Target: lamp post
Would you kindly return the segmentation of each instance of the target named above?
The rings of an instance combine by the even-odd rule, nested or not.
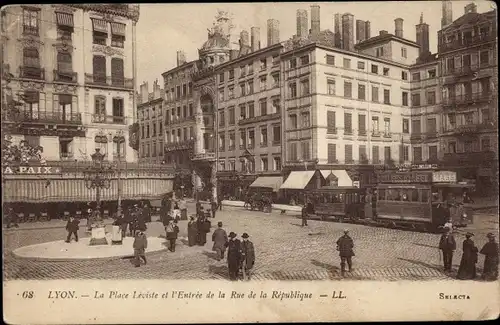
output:
[[[122,144],[125,143],[125,137],[123,136],[123,132],[121,132],[114,136],[113,141],[113,142],[117,143],[117,156],[118,160],[117,165],[117,193],[118,197],[117,202],[117,215],[120,216],[122,211],[121,202],[122,189],[121,174],[121,154]]]

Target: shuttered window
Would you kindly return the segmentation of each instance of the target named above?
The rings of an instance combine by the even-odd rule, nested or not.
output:
[[[304,160],[308,160],[310,159],[309,142],[307,141],[308,142],[303,142],[301,143],[302,155],[302,159]]]
[[[72,68],[72,58],[71,54],[59,52],[57,55],[57,63],[58,73],[63,73],[61,74],[68,73],[72,73],[73,69]]]
[[[334,111],[327,111],[327,133],[330,134],[336,134],[336,116]]]
[[[359,148],[359,159],[360,163],[366,163],[368,162],[366,149],[366,145],[360,145]]]
[[[327,153],[328,163],[335,163],[337,162],[336,151],[336,144],[332,143],[329,143],[327,149]]]
[[[358,127],[359,135],[366,135],[366,115],[362,114],[358,114]]]
[[[353,161],[353,148],[351,144],[346,144],[345,147],[345,163],[352,163]]]
[[[344,134],[352,134],[352,114],[350,113],[344,113]]]
[[[391,162],[392,158],[391,153],[391,147],[387,146],[385,146],[384,149],[384,159],[385,163],[387,163]]]
[[[111,70],[112,84],[116,86],[123,86],[124,84],[124,63],[122,59],[118,58],[112,58],[111,63]]]
[[[93,66],[94,82],[98,82],[105,83],[106,81],[106,60],[104,56],[94,56],[93,59]]]
[[[38,50],[35,48],[24,48],[23,51],[23,62],[24,66],[29,67],[40,67],[40,63],[39,54]]]
[[[372,163],[376,164],[380,163],[379,151],[379,147],[377,146],[373,146],[372,149]]]
[[[106,98],[103,96],[96,96],[95,99],[95,106],[94,110],[96,115],[106,115]]]
[[[297,143],[290,143],[289,160],[294,161],[298,160],[297,153]]]
[[[99,19],[92,19],[93,31],[93,43],[96,44],[102,45],[106,45],[108,34],[108,24],[106,21]]]

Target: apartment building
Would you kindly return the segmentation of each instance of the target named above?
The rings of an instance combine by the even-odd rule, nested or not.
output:
[[[153,92],[149,93],[148,82],[143,83],[140,87],[137,110],[139,126],[139,162],[158,164],[165,163],[164,154],[164,113],[165,115],[164,102],[165,93],[156,79],[153,86]]]
[[[139,18],[139,5],[117,4],[94,4],[42,5],[32,4],[6,7],[2,9],[2,79],[9,79],[7,83],[2,82],[6,96],[3,100],[16,100],[22,102],[21,112],[16,116],[3,116],[2,123],[4,130],[13,136],[14,144],[24,139],[33,146],[42,146],[45,159],[49,161],[68,160],[88,160],[97,147],[110,160],[120,159],[129,162],[137,160],[136,152],[129,145],[129,126],[133,124],[135,117],[135,42],[136,24]]]
[[[440,115],[442,124],[442,133],[440,137],[440,146],[442,150],[443,165],[449,168],[457,170],[460,178],[475,179],[480,185],[476,188],[481,189],[491,188],[498,178],[498,103],[497,26],[497,11],[493,10],[483,13],[477,13],[476,5],[472,3],[465,6],[463,15],[452,22],[451,9],[451,2],[444,1],[449,4],[443,6],[443,27],[438,33],[438,43],[439,65],[441,69],[440,80],[443,90],[442,110]]]
[[[280,76],[280,52],[282,47],[279,41],[279,22],[270,18],[268,22],[268,46],[260,49],[260,29],[256,27],[251,27],[251,45],[249,41],[248,32],[243,30],[240,35],[240,49],[237,57],[225,63],[220,64],[216,69],[216,85],[218,99],[217,112],[217,173],[218,185],[223,195],[234,195],[234,188],[240,188],[237,193],[243,191],[261,176],[259,181],[264,185],[270,185],[278,189],[282,182],[281,171],[282,158],[281,153],[281,99]]]

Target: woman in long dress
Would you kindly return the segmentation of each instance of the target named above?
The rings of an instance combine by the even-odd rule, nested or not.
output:
[[[482,279],[490,281],[498,279],[499,250],[498,242],[495,241],[495,235],[492,233],[488,233],[487,238],[488,236],[489,242],[484,245],[480,252],[481,254],[485,255],[484,266],[483,268]]]
[[[458,271],[457,278],[463,280],[468,280],[476,278],[476,265],[478,257],[478,249],[471,238],[474,235],[471,233],[467,233],[466,238],[463,242],[463,252],[462,257]]]
[[[196,245],[197,241],[198,230],[197,229],[197,223],[194,217],[192,216],[191,215],[190,220],[188,223],[188,244],[189,246],[193,246]]]

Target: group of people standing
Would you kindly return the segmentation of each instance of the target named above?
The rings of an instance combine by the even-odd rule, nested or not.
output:
[[[498,279],[499,247],[494,234],[489,232],[487,235],[488,241],[479,251],[472,239],[474,234],[468,231],[465,236],[466,238],[463,242],[463,252],[459,268],[457,274],[457,278],[463,280],[471,280],[476,278],[476,265],[478,261],[478,254],[481,254],[485,256],[484,264],[481,279],[489,281]],[[456,242],[451,227],[445,227],[445,233],[440,237],[439,248],[442,252],[444,271],[451,274],[453,257],[456,248]]]

